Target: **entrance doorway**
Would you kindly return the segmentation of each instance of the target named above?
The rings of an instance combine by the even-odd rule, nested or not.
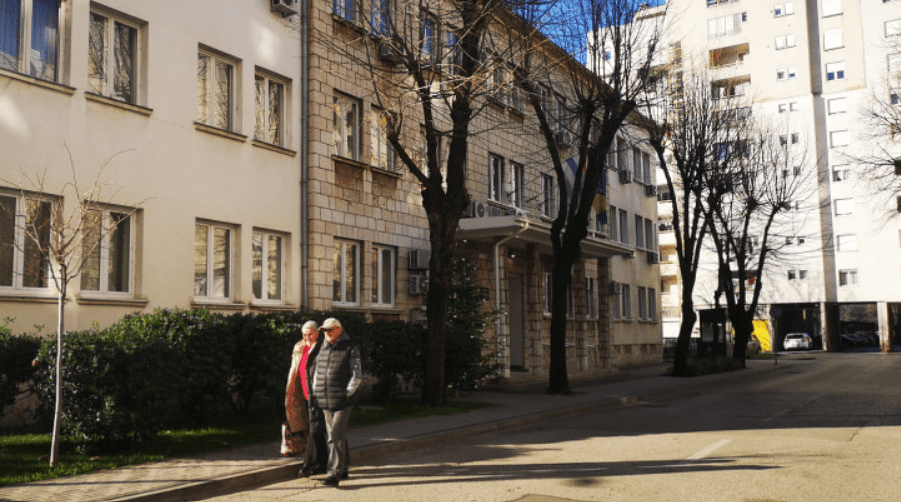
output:
[[[524,369],[524,359],[523,306],[522,277],[518,275],[510,275],[508,278],[508,305],[509,346],[510,366],[511,370],[519,370]]]

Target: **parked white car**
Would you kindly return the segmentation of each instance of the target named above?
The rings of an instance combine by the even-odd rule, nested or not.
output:
[[[798,333],[790,333],[786,335],[783,344],[784,350],[810,350],[812,343],[812,338],[806,333],[800,332]]]

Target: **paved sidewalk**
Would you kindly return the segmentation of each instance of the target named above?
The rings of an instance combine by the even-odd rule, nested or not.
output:
[[[527,425],[563,416],[634,404],[655,399],[670,399],[697,392],[705,387],[725,384],[730,380],[755,378],[774,369],[790,367],[791,359],[781,357],[778,366],[767,360],[748,361],[749,370],[684,379],[663,376],[666,364],[631,369],[589,382],[573,382],[574,395],[568,396],[548,396],[539,388],[532,392],[481,391],[467,395],[466,399],[490,402],[492,406],[458,415],[425,417],[349,430],[352,466],[364,465],[385,455],[506,428]],[[129,501],[151,502],[199,500],[294,478],[299,468],[297,460],[278,456],[278,442],[249,445],[192,459],[177,459],[14,486],[0,489],[0,501],[32,502],[43,501]]]

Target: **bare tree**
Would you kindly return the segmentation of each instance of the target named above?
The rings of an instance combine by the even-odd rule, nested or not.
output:
[[[715,98],[709,75],[705,68],[683,70],[681,54],[673,54],[665,75],[662,95],[668,97],[669,109],[656,114],[660,102],[647,100],[643,104],[647,117],[657,117],[641,122],[650,144],[654,149],[671,198],[672,222],[676,243],[676,255],[681,277],[681,322],[674,355],[673,375],[685,375],[690,349],[691,335],[697,319],[693,297],[708,227],[702,198],[708,195],[705,186],[706,174],[717,147],[738,141],[733,135],[739,130],[728,126],[733,115],[723,106],[724,102]]]
[[[489,98],[506,93],[503,83],[497,81],[495,71],[501,60],[493,53],[490,32],[502,19],[507,4],[506,0],[408,0],[399,2],[374,1],[362,11],[351,14],[365,33],[350,40],[324,32],[312,34],[317,41],[340,55],[342,60],[369,75],[375,100],[383,112],[378,125],[400,166],[412,173],[422,186],[422,204],[427,216],[431,248],[427,297],[428,350],[422,400],[429,405],[442,405],[447,401],[444,371],[448,305],[453,259],[457,244],[456,234],[459,222],[470,201],[465,183],[468,152],[473,137],[481,132],[473,129],[474,120],[488,105]],[[347,9],[356,9],[354,2],[347,2]],[[341,17],[348,12],[335,12]]]
[[[847,154],[850,160],[864,167],[864,178],[870,191],[884,202],[885,212],[884,216],[888,219],[901,216],[901,136],[901,45],[894,39],[894,45],[889,47],[889,67],[884,77],[874,88],[861,111],[864,134],[862,143],[868,146],[862,153]]]
[[[801,141],[793,144],[792,139],[769,128],[763,120],[756,120],[744,111],[751,108],[735,108],[728,111],[731,124],[722,125],[736,131],[733,142],[717,145],[696,195],[703,206],[711,242],[716,252],[718,276],[717,303],[720,295],[725,299],[729,319],[735,332],[733,360],[743,366],[745,362],[747,343],[751,335],[767,268],[771,264],[788,258],[782,249],[787,242],[775,236],[793,239],[805,228],[806,214],[815,208],[802,206],[812,200],[816,190],[816,169]]]
[[[109,190],[110,185],[103,180],[103,172],[116,155],[103,161],[91,182],[85,186],[79,181],[74,160],[68,149],[71,178],[57,190],[53,190],[48,179],[49,166],[33,177],[22,172],[23,181],[0,180],[5,184],[16,186],[20,192],[19,203],[13,197],[0,197],[0,213],[11,225],[12,235],[22,235],[21,239],[13,239],[12,245],[24,255],[23,278],[37,287],[54,286],[57,297],[57,333],[54,419],[50,455],[50,466],[56,466],[59,458],[60,427],[63,413],[62,390],[63,345],[65,334],[65,307],[70,284],[86,270],[93,270],[92,276],[99,274],[100,251],[109,236],[116,235],[119,226],[127,222],[137,209],[118,207],[113,216],[104,216],[104,208],[109,207],[118,192],[118,188]]]
[[[516,11],[531,25],[544,26],[544,32],[553,33],[557,56],[552,48],[542,51],[547,59],[541,64],[536,64],[537,57],[525,57],[532,51],[521,51],[523,59],[516,69],[516,82],[525,90],[535,114],[557,177],[560,203],[551,230],[554,264],[552,275],[551,357],[547,392],[551,394],[570,394],[565,348],[566,334],[567,290],[572,280],[572,267],[581,254],[580,245],[588,234],[588,221],[593,210],[603,217],[606,208],[602,195],[606,189],[607,156],[615,150],[614,140],[629,119],[637,117],[639,99],[654,85],[651,69],[660,55],[665,5],[652,9],[629,0],[581,0],[555,4],[541,4]],[[563,157],[567,152],[577,161],[573,184],[568,182]],[[588,68],[579,64],[584,55]],[[537,45],[543,39],[537,36],[532,43]]]

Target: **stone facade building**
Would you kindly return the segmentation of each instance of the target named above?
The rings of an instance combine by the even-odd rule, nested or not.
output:
[[[424,320],[429,238],[418,180],[395,159],[384,136],[384,118],[391,105],[377,89],[373,71],[387,71],[361,21],[372,14],[327,1],[245,0],[224,4],[210,0],[179,2],[176,10],[166,2],[14,0],[0,3],[0,19],[17,19],[19,23],[0,23],[0,147],[7,154],[0,168],[0,202],[16,210],[0,226],[0,314],[15,317],[13,331],[26,331],[37,324],[51,330],[55,320],[55,289],[48,277],[49,263],[35,267],[19,222],[33,217],[32,193],[38,189],[56,195],[70,179],[93,180],[104,161],[103,182],[115,196],[99,207],[105,222],[118,221],[69,293],[66,324],[74,329],[108,325],[125,314],[169,307],[206,308],[220,312],[258,312],[303,309],[348,310],[373,319]],[[500,313],[487,333],[497,339],[497,355],[508,378],[546,375],[549,355],[548,279],[551,268],[549,234],[556,180],[531,110],[511,101],[490,103],[475,121],[467,161],[467,187],[474,203],[460,226],[461,247],[480,265],[478,279]],[[574,271],[567,354],[572,375],[585,375],[660,359],[659,280],[655,224],[656,206],[646,147],[622,143],[618,167],[629,175],[610,174],[607,189],[611,223],[593,226]],[[405,120],[404,141],[419,141],[418,118]],[[27,182],[45,172],[43,188]],[[355,63],[373,53],[373,67]]]

